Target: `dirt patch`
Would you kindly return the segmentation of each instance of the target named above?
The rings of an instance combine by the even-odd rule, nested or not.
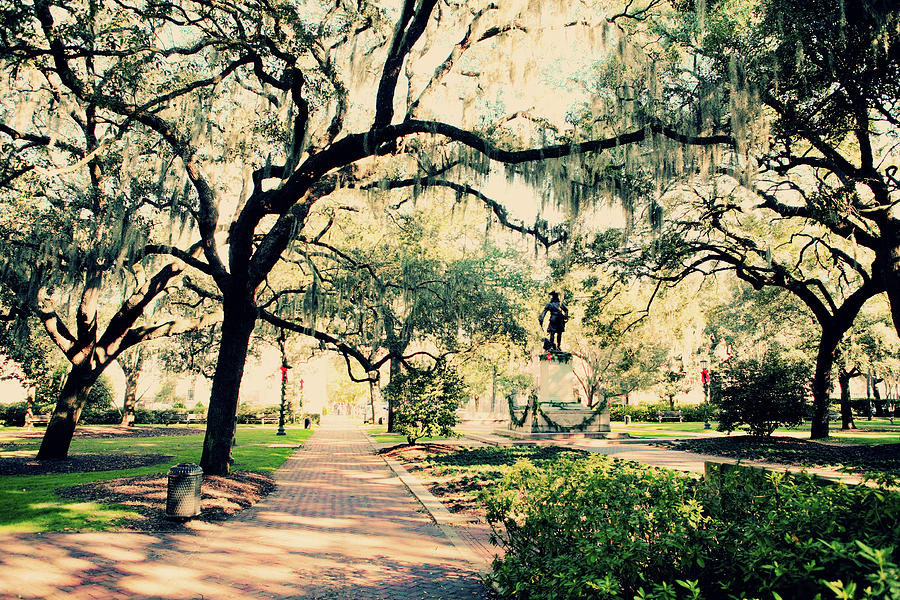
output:
[[[400,460],[414,462],[433,456],[448,454],[459,451],[466,448],[465,446],[443,443],[423,443],[413,445],[403,444],[380,450],[379,454]]]
[[[120,529],[142,531],[176,531],[185,528],[185,523],[165,517],[168,477],[165,473],[134,477],[122,478],[84,484],[58,490],[58,494],[66,498],[103,503],[124,504],[142,516],[138,518],[125,520],[119,525]],[[201,488],[201,515],[187,522],[220,522],[259,502],[275,488],[275,482],[271,477],[258,473],[242,471],[235,471],[227,477],[217,476],[204,476]]]
[[[669,443],[673,448],[697,453],[745,459],[755,459],[797,466],[843,467],[854,472],[891,472],[900,473],[900,444],[858,445],[833,444],[788,437],[778,437],[731,436],[727,437],[686,440]]]
[[[74,453],[69,455],[67,459],[38,461],[33,458],[19,457],[0,457],[0,475],[37,475],[53,473],[72,473],[105,471],[134,468],[158,464],[174,459],[172,455],[158,454],[78,454]]]

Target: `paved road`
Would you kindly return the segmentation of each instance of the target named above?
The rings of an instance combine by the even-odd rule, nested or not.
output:
[[[485,598],[485,591],[474,567],[440,530],[393,472],[373,452],[364,434],[353,423],[331,418],[276,472],[277,488],[263,503],[241,514],[226,527],[212,526],[196,532],[162,535],[122,532],[0,535],[0,597],[136,599],[160,598],[213,599],[330,599],[389,600]]]

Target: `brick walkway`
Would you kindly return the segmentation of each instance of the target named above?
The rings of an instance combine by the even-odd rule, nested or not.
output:
[[[197,532],[163,535],[123,532],[0,535],[0,597],[4,598],[131,599],[163,598],[210,599],[335,599],[388,600],[485,598],[486,593],[474,567],[431,520],[417,501],[381,459],[374,456],[364,434],[347,421],[327,421],[277,472],[278,489],[259,505],[224,526],[212,526]]]

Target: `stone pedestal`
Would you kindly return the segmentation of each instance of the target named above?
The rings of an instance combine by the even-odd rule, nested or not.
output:
[[[608,406],[604,403],[599,407],[589,408],[578,402],[575,390],[576,381],[573,374],[570,353],[543,353],[537,357],[537,398],[530,401],[529,405],[514,409],[510,424],[510,431],[520,437],[605,437],[610,431],[610,422]]]

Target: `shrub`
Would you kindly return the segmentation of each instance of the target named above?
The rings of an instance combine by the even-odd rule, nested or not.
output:
[[[845,486],[802,475],[769,472],[726,465],[701,482],[688,475],[600,456],[579,460],[558,460],[541,469],[521,460],[485,498],[496,541],[505,548],[501,558],[495,560],[491,578],[506,597],[532,600],[608,598],[678,599],[759,598],[896,598],[900,585],[895,548],[900,540],[900,494],[881,486]]]
[[[121,421],[121,414],[112,404],[112,393],[110,384],[105,376],[101,376],[94,384],[88,392],[84,401],[84,405],[79,420],[79,424],[119,424]]]
[[[118,425],[121,421],[121,413],[115,408],[109,407],[105,409],[94,408],[89,411],[84,411],[79,421],[80,424],[87,425]]]
[[[718,430],[728,432],[746,426],[750,435],[770,436],[778,426],[799,426],[803,422],[810,378],[808,366],[804,362],[790,359],[773,350],[760,359],[731,360],[725,363],[722,372],[713,375],[711,396],[718,409]]]
[[[6,405],[0,405],[0,419],[6,426],[23,426],[26,412],[26,405],[23,401]]]
[[[384,391],[384,397],[392,400],[395,408],[395,428],[406,437],[410,446],[422,437],[452,435],[457,420],[456,411],[467,396],[467,388],[462,379],[450,365],[441,360],[430,370],[411,370],[394,376]]]
[[[682,578],[699,573],[697,553],[706,547],[695,538],[703,534],[701,506],[692,500],[695,484],[691,478],[668,470],[647,467],[602,456],[595,456],[585,460],[560,460],[540,470],[525,461],[519,462],[503,480],[496,492],[487,499],[488,519],[495,527],[495,536],[504,548],[504,557],[494,561],[492,580],[507,596],[532,600],[566,598],[630,598],[649,581],[670,581],[670,574],[679,573]]]
[[[259,416],[264,416],[270,419],[278,418],[280,409],[280,405],[269,405],[265,406],[241,404],[238,409],[237,418],[237,422],[243,424],[251,423]],[[287,419],[287,411],[286,416]]]
[[[613,404],[610,409],[610,421],[624,421],[625,415],[629,415],[633,421],[652,422],[658,422],[657,411],[669,411],[668,403],[629,405]],[[689,422],[702,422],[706,420],[706,404],[696,405],[691,404],[687,405],[676,405],[675,410],[682,410],[684,421]],[[709,420],[715,420],[716,410],[714,406],[710,405],[709,410]]]

